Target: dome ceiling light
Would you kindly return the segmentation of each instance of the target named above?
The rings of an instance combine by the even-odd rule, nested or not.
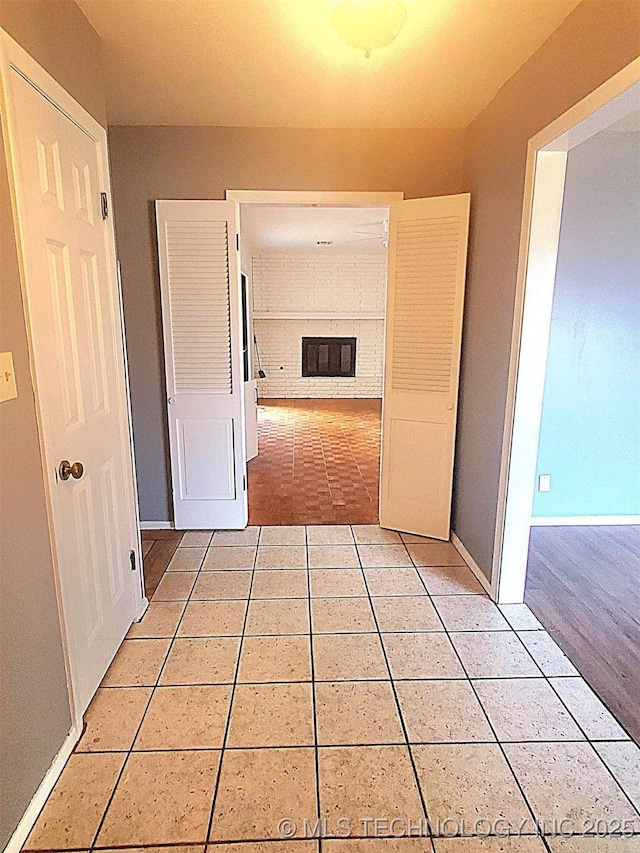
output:
[[[349,46],[363,51],[366,58],[370,57],[372,50],[384,47],[392,43],[405,25],[407,18],[407,11],[399,0],[343,0],[335,8],[332,14],[331,22],[341,40]]]

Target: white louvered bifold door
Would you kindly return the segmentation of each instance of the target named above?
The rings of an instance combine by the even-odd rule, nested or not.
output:
[[[247,508],[239,269],[236,238],[237,230],[236,204],[228,201],[157,201],[156,205],[171,465],[174,518],[176,529],[229,529],[246,527]]]
[[[390,211],[389,265],[386,329],[386,351],[383,405],[380,517],[382,526],[444,540],[449,540],[449,534],[461,339],[470,196],[464,195],[409,200],[391,204]]]

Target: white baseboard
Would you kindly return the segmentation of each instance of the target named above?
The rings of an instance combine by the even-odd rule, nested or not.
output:
[[[140,530],[171,530],[175,529],[174,523],[169,521],[140,521]]]
[[[600,515],[597,516],[555,517],[532,517],[530,523],[532,527],[543,526],[608,526],[631,525],[640,525],[640,515],[624,515],[620,516],[608,515]]]
[[[19,823],[5,848],[4,853],[19,853],[27,839],[44,805],[60,776],[82,733],[83,729],[73,726],[51,764]]]
[[[492,596],[492,590],[490,582],[480,568],[454,531],[451,531],[451,540],[454,545],[488,594]]]

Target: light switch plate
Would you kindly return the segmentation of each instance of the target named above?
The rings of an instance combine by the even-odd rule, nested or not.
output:
[[[13,362],[13,357],[11,352],[2,352],[0,355],[0,402],[2,402],[16,398],[18,396]]]

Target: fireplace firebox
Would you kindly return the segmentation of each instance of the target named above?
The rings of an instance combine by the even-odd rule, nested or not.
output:
[[[355,377],[356,361],[356,337],[302,337],[302,377]]]

